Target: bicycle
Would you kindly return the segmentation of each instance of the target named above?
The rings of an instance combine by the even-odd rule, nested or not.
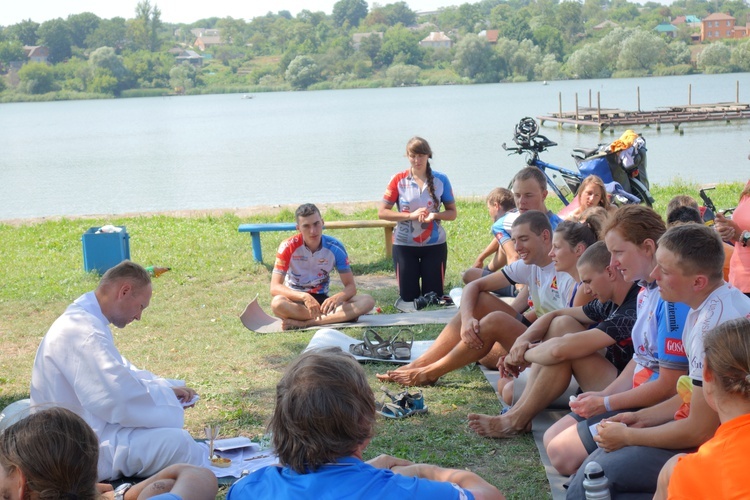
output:
[[[572,202],[566,197],[576,194],[584,178],[589,175],[598,175],[605,183],[615,202],[620,205],[645,203],[650,208],[655,201],[648,189],[645,170],[646,160],[646,146],[641,147],[634,165],[630,167],[624,167],[615,153],[602,154],[601,147],[591,149],[575,148],[572,155],[578,165],[579,173],[541,160],[539,155],[551,147],[557,146],[557,143],[538,133],[538,125],[533,118],[525,117],[515,126],[513,140],[517,147],[508,147],[504,142],[501,147],[512,154],[527,154],[526,165],[539,168],[547,178],[549,186],[566,206]],[[559,173],[562,181],[555,182]],[[550,174],[547,170],[554,170],[557,174]]]

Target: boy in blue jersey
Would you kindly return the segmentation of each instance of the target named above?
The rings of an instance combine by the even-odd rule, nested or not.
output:
[[[365,463],[362,456],[372,437],[375,418],[375,400],[363,369],[352,356],[336,348],[307,351],[292,362],[277,387],[276,406],[268,428],[281,465],[265,467],[236,482],[227,494],[227,500],[248,500],[258,498],[306,498],[338,498],[372,500],[402,498],[428,498],[432,500],[503,499],[502,493],[475,474],[466,470],[446,469],[434,465],[418,464],[383,454]]]
[[[488,273],[496,271],[500,269],[508,263],[504,252],[500,250],[500,244],[497,236],[496,223],[500,219],[507,213],[515,208],[515,203],[513,193],[508,189],[499,187],[492,190],[488,195],[486,201],[489,214],[493,222],[491,229],[492,235],[492,240],[484,250],[479,254],[472,267],[463,273],[464,284],[482,276],[485,271]],[[485,259],[492,257],[487,266],[484,265]]]

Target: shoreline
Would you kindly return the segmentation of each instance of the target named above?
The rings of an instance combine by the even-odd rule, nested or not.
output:
[[[228,214],[236,215],[238,217],[247,217],[266,214],[275,215],[285,210],[289,210],[293,213],[299,205],[295,204],[283,204],[279,205],[261,205],[238,208],[190,209],[137,212],[128,212],[116,214],[98,214],[68,215],[5,219],[0,219],[0,225],[7,225],[15,227],[26,226],[64,220],[102,220],[106,223],[107,219],[123,218],[166,216],[180,218],[218,217]],[[326,211],[333,209],[346,215],[371,208],[376,208],[378,201],[344,201],[340,202],[333,202],[315,203],[324,215]],[[474,201],[484,198],[478,196],[456,197],[463,201]]]

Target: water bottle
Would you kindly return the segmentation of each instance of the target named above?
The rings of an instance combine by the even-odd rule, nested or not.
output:
[[[461,298],[462,294],[462,288],[454,288],[450,290],[449,295],[451,298],[456,307],[460,307]]]
[[[149,275],[153,277],[158,277],[166,272],[171,270],[171,268],[167,267],[151,266],[149,266],[145,268]]]
[[[585,465],[583,487],[585,491],[585,496],[586,500],[610,500],[611,498],[608,481],[601,466],[596,461],[592,461]]]
[[[563,196],[567,197],[572,194],[571,190],[567,183],[563,177],[557,175],[553,175],[554,182],[559,189]]]

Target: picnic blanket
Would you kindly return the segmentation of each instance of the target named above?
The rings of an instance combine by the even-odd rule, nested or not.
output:
[[[376,327],[395,326],[403,326],[423,324],[446,324],[456,313],[458,309],[454,307],[442,307],[438,309],[416,311],[411,313],[387,314],[369,314],[361,316],[356,322],[339,323],[324,326],[328,328]],[[250,330],[260,333],[274,333],[283,331],[280,319],[266,314],[258,303],[256,297],[247,306],[240,316],[243,325]],[[321,325],[305,328],[308,329],[320,329]]]

